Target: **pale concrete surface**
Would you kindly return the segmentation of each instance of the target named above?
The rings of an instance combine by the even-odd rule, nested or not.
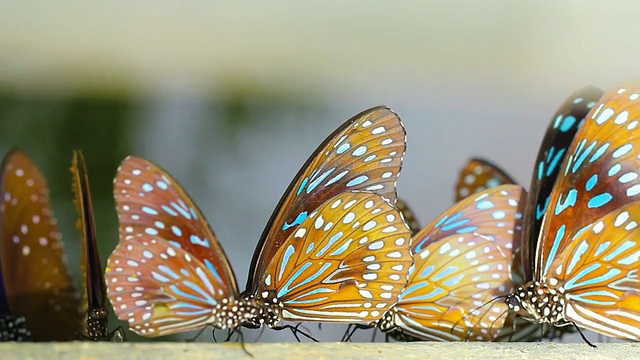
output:
[[[420,359],[424,360],[439,359],[501,359],[505,360],[528,359],[542,360],[547,359],[640,359],[640,345],[632,343],[599,343],[597,349],[593,349],[585,344],[547,343],[436,343],[424,342],[422,343],[274,343],[246,344],[246,349],[257,359]],[[94,360],[135,359],[171,360],[186,359],[192,360],[207,359],[225,359],[250,358],[237,343],[214,344],[192,343],[135,343],[121,344],[99,343],[53,343],[49,344],[0,344],[0,360],[55,359],[90,359]]]

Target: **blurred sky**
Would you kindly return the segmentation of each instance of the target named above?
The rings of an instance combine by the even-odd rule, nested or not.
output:
[[[4,2],[0,8],[0,90],[24,98],[64,98],[71,95],[134,99],[135,104],[127,137],[130,152],[149,158],[169,170],[197,200],[223,244],[243,286],[255,243],[280,196],[300,166],[322,140],[342,122],[362,110],[382,103],[391,106],[402,118],[408,131],[408,150],[398,192],[413,207],[424,225],[451,205],[456,172],[471,155],[493,159],[523,184],[528,184],[539,143],[552,114],[569,94],[589,83],[607,90],[622,81],[637,79],[640,47],[634,35],[640,34],[640,3],[632,1],[394,1],[315,1],[223,2],[113,1],[107,2],[70,0],[54,2],[41,0],[26,2]],[[220,106],[211,106],[234,98],[238,92],[249,95],[251,107],[242,116],[246,121],[231,137]],[[17,145],[12,128],[21,126],[14,120],[3,127],[2,148]],[[272,102],[284,100],[285,107],[273,109]],[[280,339],[267,331],[263,339]],[[40,122],[45,129],[56,124]]]

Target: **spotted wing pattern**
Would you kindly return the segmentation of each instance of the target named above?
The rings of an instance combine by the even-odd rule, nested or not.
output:
[[[514,249],[518,246],[521,229],[522,207],[524,203],[525,192],[521,187],[514,185],[502,185],[468,197],[454,206],[415,236],[413,242],[415,264],[409,274],[409,280],[396,305],[394,323],[402,332],[421,339],[446,341],[461,340],[493,340],[503,328],[508,308],[502,301],[491,301],[512,291],[511,266]]]
[[[410,248],[411,233],[398,212],[387,200],[378,195],[370,193],[344,193],[329,200],[311,213],[289,237],[278,251],[264,273],[257,292],[265,302],[283,303],[281,315],[282,320],[343,322],[367,324],[377,320],[396,300],[398,295],[406,283],[408,270],[412,263]]]
[[[14,150],[5,156],[2,166],[2,175],[0,213],[2,225],[0,243],[0,251],[2,270],[9,305],[13,313],[24,316],[35,341],[67,341],[81,328],[80,301],[68,271],[60,233],[49,200],[48,187],[45,179],[34,163],[21,150]]]
[[[197,257],[192,256],[175,242],[142,233],[134,235],[119,243],[108,260],[106,275],[109,297],[119,318],[128,322],[131,330],[140,335],[153,337],[201,329],[205,326],[210,325],[220,329],[233,328],[246,318],[237,319],[234,314],[252,314],[250,309],[245,309],[245,305],[237,300],[237,296],[229,292],[230,288],[211,268]]]
[[[236,327],[250,311],[244,312],[244,303],[240,301],[235,278],[223,250],[199,209],[179,184],[165,171],[148,161],[137,157],[128,157],[122,162],[115,179],[115,195],[120,223],[120,242],[109,259],[106,274],[108,295],[119,318],[128,321],[135,333],[147,336],[158,336],[199,329],[206,325],[224,329]]]
[[[559,173],[561,165],[578,130],[582,125],[586,116],[603,94],[601,90],[590,85],[577,91],[567,98],[554,115],[542,141],[537,157],[529,191],[529,198],[525,214],[524,231],[524,243],[522,249],[522,258],[526,281],[532,280],[534,263],[530,261],[536,249],[542,218],[548,205],[551,193]]]
[[[254,294],[259,285],[258,280],[271,259],[286,240],[307,217],[311,213],[332,197],[347,191],[367,191],[383,196],[394,204],[396,200],[396,181],[401,169],[406,146],[406,133],[398,116],[387,107],[379,106],[365,111],[348,120],[321,144],[302,167],[284,194],[266,226],[255,252],[247,284],[247,291]]]
[[[405,221],[411,230],[412,234],[414,234],[421,230],[421,227],[416,215],[406,202],[401,199],[397,199],[396,206],[403,216]]]
[[[114,181],[114,193],[118,215],[121,240],[140,234],[160,237],[181,248],[204,263],[213,275],[220,278],[220,283],[227,287],[230,293],[238,293],[236,280],[225,253],[203,215],[192,199],[181,186],[168,172],[149,161],[135,156],[129,156],[121,163]]]
[[[515,184],[516,182],[504,171],[496,165],[488,161],[477,158],[473,158],[466,163],[459,175],[455,190],[455,201],[458,202],[470,195],[504,184]]]
[[[578,233],[551,265],[547,281],[551,285],[562,289],[561,295],[565,297],[565,316],[567,320],[573,321],[581,326],[605,335],[633,340],[640,341],[640,281],[638,275],[640,268],[640,205],[636,202],[622,207],[608,214]]]
[[[540,238],[546,240],[538,244],[535,260],[535,279],[544,278],[554,260],[571,240],[573,234],[608,213],[624,205],[640,200],[640,178],[637,171],[640,166],[639,150],[640,142],[640,128],[638,124],[640,120],[640,85],[634,85],[608,92],[587,116],[583,126],[579,129],[563,163],[542,222]]]

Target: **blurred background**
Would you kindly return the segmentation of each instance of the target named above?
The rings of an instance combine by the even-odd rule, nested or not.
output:
[[[640,48],[634,36],[640,33],[637,2],[534,1],[518,2],[489,1],[301,2],[286,0],[253,3],[196,1],[188,2],[129,1],[91,2],[72,0],[57,2],[39,1],[4,3],[0,12],[0,151],[19,146],[37,162],[49,181],[54,209],[61,225],[71,268],[79,282],[79,235],[75,230],[69,167],[72,149],[83,148],[88,165],[103,263],[118,240],[111,183],[120,160],[132,153],[152,160],[172,173],[199,204],[223,244],[243,288],[255,243],[284,190],[305,160],[323,139],[350,116],[376,105],[387,104],[401,116],[408,131],[408,149],[398,189],[425,225],[452,204],[454,183],[460,167],[472,155],[494,160],[523,184],[529,184],[536,152],[551,116],[568,95],[589,83],[607,91],[621,81],[637,79]],[[339,340],[346,327],[308,325],[319,340]],[[290,333],[265,330],[260,341],[294,341]],[[245,331],[246,341],[255,341],[260,331]],[[360,331],[357,340],[370,340],[371,332]],[[209,330],[198,340],[211,341]]]

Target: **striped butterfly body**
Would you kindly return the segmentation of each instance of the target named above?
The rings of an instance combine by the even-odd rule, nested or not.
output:
[[[505,296],[512,290],[511,267],[513,252],[517,247],[521,230],[522,208],[525,191],[517,185],[503,185],[468,197],[455,205],[413,237],[412,248],[415,262],[409,274],[408,284],[399,297],[397,302],[378,324],[383,331],[390,332],[399,338],[415,338],[425,340],[451,341],[458,340],[488,341],[495,339],[504,326],[508,308],[503,302],[491,302],[498,297]]]
[[[85,292],[85,297],[83,301],[86,316],[83,334],[79,334],[81,338],[94,341],[124,341],[125,337],[121,327],[110,333],[108,327],[108,311],[105,304],[106,296],[102,266],[100,261],[96,233],[89,183],[84,157],[81,151],[74,151],[71,170],[73,178],[73,188],[76,206],[80,215],[77,226],[82,235],[83,258],[81,262],[83,269],[83,280]]]
[[[546,200],[537,204],[535,216],[541,212],[539,237],[535,243],[535,251],[523,257],[524,267],[532,276],[526,273],[525,280],[506,300],[509,307],[539,323],[547,323],[557,326],[572,325],[585,328],[613,337],[640,340],[640,284],[638,280],[640,265],[640,230],[637,225],[640,218],[638,206],[640,187],[637,171],[639,166],[640,128],[637,127],[640,115],[639,103],[640,85],[633,85],[627,88],[619,88],[606,94],[589,113],[576,135],[558,169],[558,177]],[[538,173],[545,175],[551,167],[552,161],[544,168]]]
[[[80,302],[67,268],[59,230],[50,205],[46,180],[32,161],[22,151],[14,150],[5,156],[2,166],[0,217],[2,224],[0,235],[0,257],[4,279],[4,289],[8,306],[12,313],[24,317],[33,341],[62,341],[71,340],[73,336],[80,328]]]
[[[325,140],[304,165],[286,191],[268,223],[256,249],[246,290],[239,294],[233,273],[221,246],[198,208],[176,181],[165,171],[145,160],[133,157],[125,159],[116,176],[114,189],[119,217],[121,240],[110,258],[106,273],[109,297],[119,318],[128,321],[133,331],[141,335],[156,336],[198,329],[208,325],[222,329],[243,326],[255,329],[263,324],[276,329],[281,321],[319,321],[354,323],[369,323],[378,320],[394,301],[406,283],[406,274],[412,262],[409,250],[410,232],[395,206],[395,183],[399,174],[405,149],[405,131],[397,115],[385,107],[376,107],[360,113],[345,123]]]

